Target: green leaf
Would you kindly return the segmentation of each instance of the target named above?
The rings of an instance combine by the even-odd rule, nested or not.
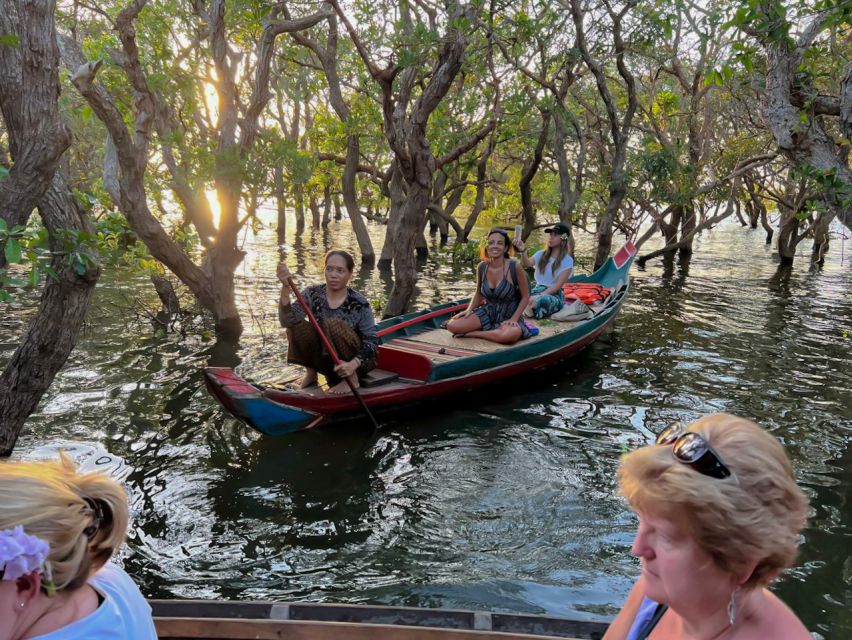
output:
[[[4,251],[5,256],[8,263],[20,263],[22,255],[21,251],[21,247],[18,241],[14,238],[10,238],[7,239]]]
[[[18,35],[10,34],[0,34],[0,46],[19,47],[20,38]]]
[[[7,224],[3,218],[0,218],[0,233],[4,234],[8,232],[8,228]]]
[[[91,117],[93,112],[91,106],[87,104],[81,111],[81,118],[84,123],[88,123]]]
[[[38,286],[40,279],[40,273],[38,265],[34,264],[30,272],[29,277],[29,282],[30,286],[34,288]]]
[[[8,176],[10,172],[8,168],[3,166],[0,166],[0,179],[8,177]]]

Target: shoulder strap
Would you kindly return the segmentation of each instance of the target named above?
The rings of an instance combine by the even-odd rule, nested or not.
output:
[[[480,262],[477,268],[478,285],[481,285],[484,281],[487,265],[485,262]]]
[[[519,286],[517,275],[517,261],[513,259],[510,262],[509,267],[510,277],[513,284],[516,288]]]
[[[636,637],[636,640],[646,640],[658,623],[668,609],[668,605],[658,604],[652,616],[648,621],[641,629],[639,633]]]

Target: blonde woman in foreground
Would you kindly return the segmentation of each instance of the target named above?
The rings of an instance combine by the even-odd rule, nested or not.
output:
[[[111,479],[99,473],[79,474],[71,461],[63,454],[59,462],[0,462],[0,640],[38,639],[43,640],[154,640],[156,636],[149,606],[129,576],[109,560],[124,540],[128,523],[127,497],[122,487]]]
[[[631,551],[642,560],[642,573],[606,634],[604,640],[811,640],[811,636],[793,612],[766,588],[782,571],[793,564],[797,550],[799,533],[805,522],[807,500],[795,482],[789,460],[780,442],[753,422],[732,415],[718,414],[702,418],[685,427],[677,424],[664,430],[653,444],[623,456],[619,473],[620,489],[639,518],[639,527]]]

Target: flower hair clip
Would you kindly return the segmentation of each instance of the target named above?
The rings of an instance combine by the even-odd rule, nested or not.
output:
[[[48,558],[49,552],[49,544],[37,536],[26,534],[22,526],[18,525],[12,529],[0,530],[0,572],[4,581],[12,581],[39,570],[42,575],[42,584],[48,596],[52,597],[56,591]]]

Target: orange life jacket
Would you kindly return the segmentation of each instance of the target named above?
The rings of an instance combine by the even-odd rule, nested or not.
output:
[[[567,301],[579,299],[584,303],[588,305],[603,301],[610,295],[612,290],[603,287],[599,284],[595,283],[575,282],[563,283],[563,292]]]

